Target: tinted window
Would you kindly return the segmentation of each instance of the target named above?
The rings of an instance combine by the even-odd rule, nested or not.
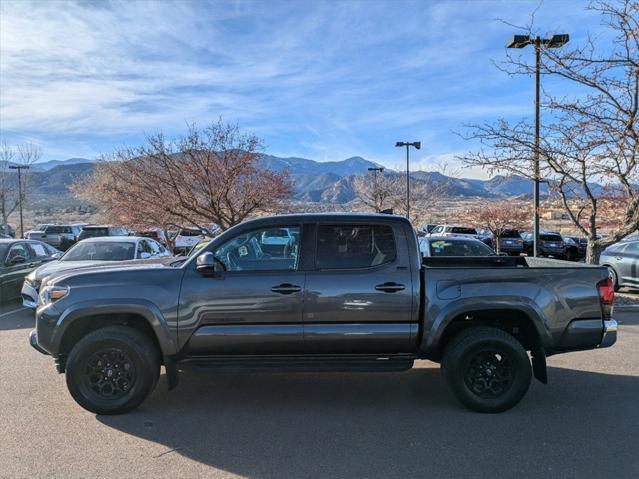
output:
[[[214,254],[225,266],[227,271],[287,270],[297,270],[299,258],[299,236],[300,228],[296,226],[281,228],[265,228],[238,235],[217,248]],[[287,240],[276,244],[266,240],[281,236],[281,230],[285,230]]]
[[[194,237],[199,236],[203,234],[201,231],[197,230],[181,230],[179,234],[180,236],[189,237]]]
[[[541,240],[544,241],[558,242],[562,241],[562,240],[561,236],[553,234],[541,234],[540,237]]]
[[[460,234],[470,234],[474,235],[477,234],[476,230],[472,228],[458,227],[453,227],[449,230],[453,233]]]
[[[318,232],[316,265],[320,269],[346,269],[371,267],[394,261],[396,256],[395,242],[392,227],[385,225],[320,225]]]
[[[521,239],[521,237],[520,233],[516,230],[506,230],[502,232],[501,237],[504,238],[514,238]]]
[[[72,232],[70,227],[66,226],[48,226],[45,231],[48,234],[69,234]]]
[[[96,237],[107,236],[109,235],[109,231],[108,228],[91,228],[85,227],[82,231],[81,235],[80,236],[84,239],[92,237]]]
[[[134,259],[135,249],[135,244],[131,242],[107,242],[82,242],[78,243],[68,251],[60,261],[80,261],[84,260],[107,261],[115,261],[130,260]]]
[[[439,240],[430,242],[430,252],[431,256],[487,256],[494,255],[493,250],[481,242],[456,240],[450,239],[452,240]]]

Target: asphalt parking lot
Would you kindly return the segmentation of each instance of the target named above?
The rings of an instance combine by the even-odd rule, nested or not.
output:
[[[526,398],[513,410],[497,415],[483,415],[466,411],[451,396],[434,363],[425,362],[407,373],[357,374],[211,374],[183,372],[178,390],[167,392],[164,376],[151,399],[127,416],[104,417],[88,413],[75,404],[67,392],[63,376],[55,373],[52,361],[27,345],[27,334],[33,326],[33,314],[14,304],[0,308],[0,477],[122,477],[208,477],[291,478],[419,477],[490,478],[500,477],[639,478],[639,311],[614,313],[621,325],[619,342],[611,349],[573,353],[549,358],[549,386],[534,381]]]

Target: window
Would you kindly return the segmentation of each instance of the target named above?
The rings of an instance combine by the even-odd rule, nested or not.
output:
[[[299,258],[299,246],[300,228],[296,226],[288,227],[265,228],[238,235],[216,249],[215,255],[225,266],[227,271],[287,270],[297,270]]]
[[[437,226],[432,230],[432,234],[439,234],[443,232],[444,228],[443,226]]]
[[[67,226],[48,226],[45,231],[45,233],[50,234],[71,234],[72,232],[71,228]]]
[[[40,258],[44,257],[49,256],[49,254],[46,249],[44,245],[39,243],[29,243],[29,245],[33,253],[34,257]]]
[[[137,257],[140,258],[142,257],[142,253],[146,253],[150,255],[154,255],[154,252],[149,244],[149,242],[145,240],[141,240],[138,244],[138,250]]]
[[[639,254],[639,242],[633,242],[628,244],[626,248],[624,249],[624,253],[631,255],[635,255]]]
[[[117,261],[130,260],[134,259],[135,248],[135,244],[131,242],[86,242],[82,241],[66,252],[61,261],[82,261],[86,260],[97,261]]]
[[[461,227],[453,227],[449,229],[451,230],[450,231],[455,234],[459,234],[476,235],[477,231],[473,228]]]
[[[443,256],[490,256],[495,254],[493,250],[480,241],[441,240],[430,242],[430,255],[434,257]]]
[[[19,243],[11,246],[7,255],[6,262],[10,262],[17,257],[22,257],[26,260],[30,259],[30,255],[25,244]]]
[[[316,266],[320,269],[348,269],[373,267],[394,261],[396,256],[395,242],[392,227],[385,225],[320,225],[317,240],[317,253]]]

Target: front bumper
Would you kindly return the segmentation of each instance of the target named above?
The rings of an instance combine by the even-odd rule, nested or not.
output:
[[[26,281],[23,284],[21,292],[22,299],[22,303],[24,307],[32,309],[36,309],[38,300],[38,292],[32,284]]]
[[[30,332],[29,337],[29,342],[31,346],[39,352],[46,355],[49,355],[49,353],[39,346],[38,342],[37,341],[37,332],[35,329]]]
[[[605,348],[614,345],[617,339],[618,324],[615,319],[612,319],[604,321],[604,325],[603,334],[601,342],[598,347],[601,348]]]

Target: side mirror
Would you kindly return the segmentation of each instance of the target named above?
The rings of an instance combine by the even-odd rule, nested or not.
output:
[[[196,271],[202,274],[206,275],[217,276],[226,270],[224,264],[211,252],[206,252],[196,257]]]
[[[54,260],[58,260],[62,257],[63,253],[61,252],[57,252],[50,256],[51,259]]]
[[[142,252],[140,255],[140,259],[147,259],[151,257],[151,254],[147,252]]]
[[[26,258],[23,256],[16,256],[12,258],[7,262],[7,265],[12,266],[18,264],[26,263]]]

